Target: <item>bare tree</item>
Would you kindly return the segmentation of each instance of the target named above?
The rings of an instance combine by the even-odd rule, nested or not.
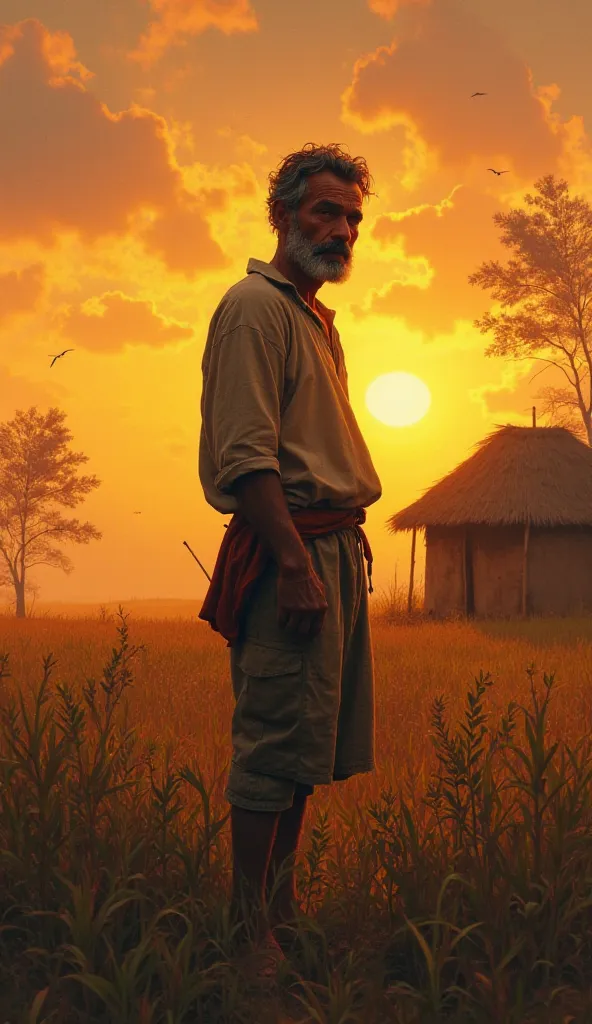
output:
[[[0,425],[0,585],[14,587],[16,603],[16,617],[25,617],[25,589],[29,589],[27,573],[33,566],[43,564],[59,568],[68,574],[74,567],[71,561],[53,542],[87,543],[92,539],[101,539],[102,535],[91,523],[63,517],[56,506],[75,507],[91,489],[99,486],[100,482],[95,476],[76,476],[76,467],[88,461],[88,456],[70,451],[67,444],[73,437],[63,424],[66,414],[54,406],[43,416],[32,406],[27,412],[19,410],[11,421]]]
[[[29,605],[26,613],[27,617],[32,618],[34,610],[35,602],[39,594],[40,590],[39,584],[27,577],[25,584],[25,603],[29,597],[33,597]],[[12,598],[7,600],[6,606],[8,613],[15,614],[17,604],[14,586],[6,582],[0,582],[0,589],[8,588],[13,594]],[[6,574],[0,569],[0,580],[7,580]]]
[[[531,379],[551,367],[559,368],[567,381],[566,387],[543,387],[536,396],[544,401],[542,412],[555,424],[568,426],[592,444],[592,206],[580,196],[570,197],[567,182],[548,175],[534,183],[538,196],[525,195],[525,201],[534,211],[516,210],[495,214],[493,220],[502,230],[500,242],[514,252],[505,268],[496,261],[485,262],[467,280],[492,291],[492,298],[501,304],[502,311],[496,315],[490,312],[474,322],[482,334],[493,333],[494,341],[486,350],[486,355],[507,356],[515,359],[538,360],[545,364]]]

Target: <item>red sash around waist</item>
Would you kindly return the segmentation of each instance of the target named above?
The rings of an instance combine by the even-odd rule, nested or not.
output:
[[[260,542],[255,530],[242,514],[237,512],[232,517],[221,544],[208,591],[198,617],[207,622],[228,641],[227,646],[231,647],[238,637],[241,618],[254,585],[266,567],[272,556]],[[369,593],[373,592],[371,579],[372,571],[372,553],[365,533],[360,524],[366,521],[366,510],[360,507],[352,510],[338,510],[323,508],[296,509],[290,512],[295,528],[303,539],[319,536],[350,527],[355,528],[368,564]]]

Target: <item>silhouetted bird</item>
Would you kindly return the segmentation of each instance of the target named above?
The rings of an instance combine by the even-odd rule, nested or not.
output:
[[[483,96],[488,94],[485,92],[481,92],[477,91],[477,92],[472,93],[470,98],[473,98],[477,96]]]
[[[506,170],[499,171],[492,168],[488,168],[488,170],[499,176],[500,175],[504,173],[508,173],[508,171]]]
[[[60,358],[66,354],[67,352],[74,351],[74,349],[67,349],[69,350],[65,350],[59,354],[55,355],[49,353],[50,357],[53,356],[52,363],[50,364],[50,368],[52,367],[56,360]]]
[[[142,512],[140,511],[134,511],[133,515],[134,514],[142,514]]]

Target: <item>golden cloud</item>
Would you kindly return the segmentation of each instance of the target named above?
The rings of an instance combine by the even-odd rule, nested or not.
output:
[[[403,317],[410,329],[419,329],[429,334],[444,333],[452,330],[456,321],[479,317],[489,305],[489,294],[468,284],[468,277],[484,259],[501,259],[503,255],[498,229],[493,222],[493,215],[501,207],[494,197],[486,196],[469,187],[458,187],[438,205],[424,204],[410,210],[379,217],[372,228],[371,237],[386,253],[393,247],[399,256],[402,250],[410,264],[429,267],[419,287],[397,279],[381,289],[371,289],[363,307],[352,306],[353,316],[374,315]]]
[[[45,269],[43,263],[36,263],[28,266],[19,271],[11,271],[0,275],[0,324],[4,324],[18,315],[29,313],[34,311],[44,291],[45,277]]]
[[[259,29],[257,18],[249,0],[148,0],[151,10],[157,17],[149,23],[147,30],[141,37],[136,49],[128,54],[129,59],[139,63],[145,70],[155,63],[171,45],[180,43],[188,36],[196,36],[213,27],[226,34],[255,32]]]
[[[477,388],[471,389],[470,395],[471,399],[481,404],[485,415],[489,416],[504,414],[517,415],[532,418],[533,395],[537,388],[536,383],[531,383],[532,371],[526,374],[521,370],[504,374],[504,380],[499,385],[487,384]]]
[[[146,246],[166,261],[170,255],[172,269],[188,272],[225,266],[226,257],[211,236],[199,204],[210,197],[189,195],[174,157],[165,119],[139,106],[114,114],[84,86],[91,73],[75,60],[72,39],[65,33],[50,33],[37,19],[28,19],[12,26],[0,26],[0,181],[0,243],[31,239],[47,247],[54,246],[59,233],[75,230],[85,244],[107,236],[125,236],[137,216],[148,210],[153,220],[145,235]],[[177,230],[185,237],[182,247],[170,237]],[[152,222],[160,217],[159,227]]]
[[[217,130],[216,134],[224,138],[230,138],[234,140],[236,150],[238,154],[248,159],[255,160],[260,159],[268,153],[268,146],[255,140],[247,134],[234,131],[230,126],[224,126]]]
[[[111,291],[64,312],[59,313],[53,318],[52,327],[57,328],[61,336],[90,351],[105,353],[119,352],[127,345],[146,345],[157,349],[193,336],[193,329],[157,314],[152,303],[133,299],[118,291]]]
[[[575,416],[565,414],[565,410],[561,410],[550,416],[544,393],[548,389],[565,389],[567,381],[562,371],[558,366],[548,364],[542,367],[537,359],[505,363],[500,384],[486,384],[470,390],[470,399],[481,406],[484,415],[489,417],[494,416],[509,415],[522,417],[532,424],[532,406],[536,408],[536,419],[538,426],[555,424],[583,426],[578,410],[574,410]]]
[[[168,268],[191,276],[206,266],[210,269],[220,269],[229,266],[231,262],[222,252],[219,246],[211,237],[202,210],[203,204],[199,203],[192,208],[185,207],[173,209],[164,217],[155,220],[142,234],[148,249],[162,257]],[[220,210],[225,206],[226,196],[221,190],[213,190],[210,197],[209,210]]]
[[[404,6],[408,6],[412,3],[419,4],[425,6],[429,4],[432,0],[368,0],[369,7],[371,11],[388,20],[392,19],[398,10]]]
[[[191,193],[206,200],[209,212],[220,212],[226,208],[230,199],[235,204],[237,199],[252,199],[257,193],[259,185],[257,177],[250,163],[222,165],[205,165],[196,161],[189,166],[183,168],[184,179]]]
[[[499,34],[485,26],[456,0],[444,0],[437,4],[411,9],[401,36],[361,58],[355,63],[352,81],[342,95],[342,120],[362,132],[378,132],[401,126],[407,139],[406,166],[427,162],[421,146],[427,146],[438,165],[456,169],[482,162],[484,175],[488,166],[511,170],[526,180],[555,170],[561,150],[561,134],[549,120],[548,94],[540,95],[534,87],[530,71]],[[486,96],[470,98],[476,90],[487,92]]]

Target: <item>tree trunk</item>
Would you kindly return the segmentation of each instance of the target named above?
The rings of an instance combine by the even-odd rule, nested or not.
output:
[[[26,617],[25,602],[25,590],[24,581],[15,581],[16,607],[16,617],[22,618]]]

